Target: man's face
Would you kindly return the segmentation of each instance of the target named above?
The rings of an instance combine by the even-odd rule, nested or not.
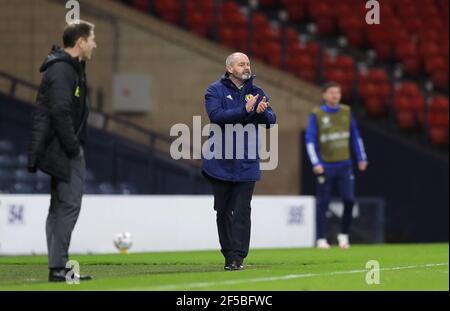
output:
[[[94,30],[93,32],[92,30],[90,35],[87,39],[83,38],[79,38],[80,42],[81,56],[83,60],[90,60],[92,56],[94,50],[97,46],[95,41],[95,37]]]
[[[252,73],[251,72],[250,62],[248,57],[244,54],[240,54],[236,56],[235,57],[232,63],[227,69],[229,73],[237,79],[241,81],[244,81],[250,79]]]
[[[323,99],[329,104],[334,106],[338,104],[340,104],[339,103],[341,99],[341,91],[340,87],[329,87],[323,94]]]

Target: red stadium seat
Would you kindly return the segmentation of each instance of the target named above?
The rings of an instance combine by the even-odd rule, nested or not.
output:
[[[267,18],[264,14],[260,13],[255,13],[254,15],[253,13],[251,24],[252,22],[252,26],[255,30],[259,30],[258,31],[266,28],[270,28],[270,26],[269,22]]]
[[[343,98],[348,100],[350,96],[353,85],[355,74],[355,70],[353,58],[351,56],[343,55],[339,55],[336,57],[330,57],[329,55],[325,55],[324,60],[324,76],[327,81],[334,81],[338,82],[341,86]]]
[[[434,0],[417,1],[409,0],[384,1],[380,7],[383,21],[381,25],[366,25],[360,17],[367,11],[361,1],[348,0],[335,2],[331,1],[296,0],[281,0],[284,7],[293,6],[296,2],[299,7],[305,5],[310,16],[319,27],[319,32],[328,32],[320,28],[326,28],[337,20],[339,28],[346,36],[350,46],[364,48],[368,45],[375,49],[378,60],[389,60],[394,57],[402,63],[405,72],[413,75],[422,74],[426,62],[433,64],[438,61],[431,60],[440,55],[448,60],[448,38],[444,36],[449,34],[443,21],[448,14],[443,9],[449,4],[438,3]],[[440,70],[426,71],[435,84],[443,88],[448,79],[448,74],[444,73],[445,68]],[[416,42],[416,38],[420,39],[417,46]],[[325,18],[325,22],[320,19]]]
[[[380,43],[375,46],[375,49],[377,57],[381,60],[387,60],[391,58],[392,56],[392,47],[387,43]]]
[[[382,83],[389,82],[389,79],[387,74],[385,70],[383,69],[372,69],[368,71],[367,75],[367,79],[368,79],[371,81],[378,83]]]
[[[419,52],[420,56],[424,59],[430,59],[440,55],[441,54],[441,50],[438,44],[433,41],[422,41],[419,46]]]
[[[259,5],[262,7],[271,7],[275,5],[276,5],[277,1],[278,0],[259,0]]]
[[[181,16],[181,6],[179,1],[175,0],[155,0],[155,9],[158,14],[162,19],[166,21],[174,24],[178,24],[180,22]]]
[[[287,67],[288,71],[303,79],[304,79],[310,82],[316,82],[317,64],[309,55],[300,53],[295,55],[293,54],[290,55],[287,60]]]
[[[350,47],[366,50],[373,49],[376,53],[376,63],[384,61],[401,63],[405,73],[420,81],[431,80],[438,91],[448,91],[448,59],[449,55],[448,0],[383,0],[380,4],[382,24],[378,25],[368,25],[364,19],[366,12],[365,1],[357,0],[336,1],[332,0],[258,0],[259,8],[251,14],[251,20],[247,20],[246,11],[241,9],[242,2],[235,0],[219,0],[218,20],[214,18],[214,0],[154,0],[156,14],[166,21],[177,24],[185,21],[187,27],[190,31],[205,37],[212,35],[212,30],[217,29],[218,40],[223,44],[233,49],[251,52],[253,56],[279,69],[285,60],[286,70],[300,78],[314,83],[322,79],[335,81],[341,84],[344,101],[350,98],[355,89],[356,82],[362,104],[369,118],[386,116],[391,103],[396,120],[402,129],[411,130],[418,128],[427,121],[431,124],[429,135],[433,141],[442,142],[444,137],[442,128],[443,117],[436,113],[431,113],[424,117],[425,107],[424,98],[417,84],[412,82],[404,82],[394,91],[386,69],[370,69],[366,74],[356,77],[356,66],[352,57],[345,55],[338,55],[334,57],[324,56],[318,43],[304,43],[297,30],[295,23],[312,22],[316,24],[319,33],[330,34],[337,32],[345,36]],[[272,25],[266,13],[270,10],[284,9],[292,26],[278,28]],[[134,7],[148,12],[150,0],[133,0]],[[185,4],[185,11],[181,12],[181,3]],[[426,73],[426,77],[418,77]],[[218,24],[215,29],[214,21]]]
[[[427,118],[428,124],[428,132],[431,142],[436,145],[448,145],[449,116],[449,102],[447,97],[441,96],[437,96],[431,99]]]
[[[433,72],[431,77],[433,82],[437,87],[444,88],[448,88],[449,80],[449,74],[447,70],[441,70],[443,71],[439,71]]]
[[[419,121],[415,113],[415,105],[412,98],[405,96],[400,95],[395,97],[394,102],[394,109],[397,122],[400,128],[404,130],[412,130],[418,128]]]
[[[186,1],[186,21],[188,29],[197,34],[203,36],[208,36],[212,28],[213,22],[213,6],[211,0],[202,0],[198,1]]]
[[[262,50],[264,51],[264,60],[271,65],[275,67],[281,67],[282,63],[282,52],[280,43],[274,42],[268,42],[270,43],[266,44]]]
[[[330,2],[326,0],[320,1],[314,1],[309,3],[309,12],[312,17],[316,23],[319,31],[321,33],[327,34],[331,33],[335,30],[336,26],[336,21],[334,12],[333,8],[330,4]]]
[[[405,72],[412,74],[417,74],[421,71],[422,65],[421,60],[418,56],[414,56],[412,57],[408,57],[403,59],[402,62]]]
[[[404,42],[398,42],[395,47],[395,55],[397,59],[402,60],[409,57],[416,57],[418,54],[418,50],[416,44],[415,44],[411,41],[406,41]]]
[[[222,26],[219,29],[219,41],[225,45],[229,47],[242,51],[248,51],[248,31],[246,27]]]
[[[285,35],[287,46],[298,45],[299,41],[299,35],[297,31],[294,28],[290,27],[286,27],[285,30]]]
[[[371,98],[368,98],[368,99],[364,101],[364,104],[365,110],[368,116],[374,118],[382,117],[386,116],[387,112],[387,108],[386,103],[380,98],[375,97]]]
[[[401,128],[405,130],[412,130],[424,124],[424,120],[425,104],[424,98],[416,84],[413,82],[404,82],[396,89],[394,97],[394,109],[398,123]]]
[[[133,0],[133,6],[139,10],[145,12],[149,12],[149,1],[147,0]]]
[[[305,55],[309,57],[314,64],[314,68],[317,68],[317,66],[320,54],[320,47],[317,43],[309,42],[305,44],[295,44],[297,45],[288,46],[287,54],[287,58],[290,59],[295,58],[301,55]]]
[[[365,26],[364,21],[357,17],[358,16],[349,15],[348,18],[341,18],[339,21],[339,25],[340,29],[344,32],[346,32],[354,30],[364,31]]]
[[[413,111],[407,110],[401,110],[396,113],[396,115],[397,123],[402,130],[408,131],[413,130],[417,128],[417,121],[414,115]]]
[[[430,127],[428,131],[432,144],[437,145],[448,145],[449,141],[449,137],[448,128],[447,129],[440,127]]]
[[[427,58],[425,62],[425,69],[427,73],[431,73],[441,71],[448,71],[449,67],[448,66],[448,60],[443,57],[437,56],[438,57]]]
[[[222,5],[220,9],[219,20],[219,28],[221,25],[241,27],[247,26],[247,22],[246,19],[241,12],[239,6],[235,2],[229,1],[231,2],[226,2],[222,3]]]
[[[294,0],[282,0],[282,4],[286,9],[288,13],[289,20],[292,22],[297,22],[303,19],[305,15],[305,6],[303,2],[304,1]]]
[[[397,94],[400,94],[412,97],[416,96],[421,94],[419,89],[416,83],[407,81],[408,82],[403,82],[398,88],[396,91]]]
[[[359,90],[363,104],[367,113],[371,117],[382,117],[387,114],[388,102],[389,98],[391,94],[391,86],[386,71],[383,69],[371,69],[364,75],[360,76],[360,83]]]
[[[449,110],[449,101],[447,97],[441,96],[437,96],[432,98],[429,106],[428,117],[433,117],[428,120],[428,125],[432,127],[435,126],[442,126],[448,128],[449,124],[448,116]]]

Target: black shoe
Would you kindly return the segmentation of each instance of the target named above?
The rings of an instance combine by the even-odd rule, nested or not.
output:
[[[59,269],[51,268],[49,271],[49,276],[48,281],[51,282],[65,282],[66,280],[65,276],[67,271],[67,270],[63,268]]]
[[[66,282],[66,273],[71,270],[63,268],[61,269],[55,269],[51,268],[49,272],[49,279],[48,277],[49,282]],[[92,280],[92,276],[86,275],[82,275],[74,274],[72,278],[73,279],[77,279],[81,281]]]
[[[231,264],[231,270],[243,270],[244,268],[243,261],[241,260],[233,260]]]
[[[231,265],[232,263],[233,262],[229,259],[227,258],[225,259],[224,270],[229,271],[233,270],[232,269]]]

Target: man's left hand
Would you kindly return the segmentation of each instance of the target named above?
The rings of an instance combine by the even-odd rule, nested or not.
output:
[[[362,161],[358,162],[358,169],[361,171],[365,171],[367,169],[368,163],[367,161]]]
[[[268,106],[269,108],[269,104],[266,100],[266,97],[264,96],[260,103],[258,105],[256,111],[258,114],[261,113],[263,113],[267,108]]]

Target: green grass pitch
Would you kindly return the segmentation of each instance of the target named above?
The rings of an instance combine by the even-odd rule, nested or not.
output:
[[[310,249],[275,249],[251,250],[246,262],[246,269],[242,271],[223,271],[223,258],[219,251],[177,252],[71,256],[81,265],[81,274],[94,274],[95,280],[76,285],[48,283],[47,278],[46,256],[0,257],[0,290],[168,290],[172,291],[185,290],[295,290],[449,290],[449,253],[448,244],[387,244],[385,245],[354,245],[351,249],[345,250],[334,247],[328,250]],[[366,284],[366,263],[370,260],[377,260],[380,265],[380,284]]]

